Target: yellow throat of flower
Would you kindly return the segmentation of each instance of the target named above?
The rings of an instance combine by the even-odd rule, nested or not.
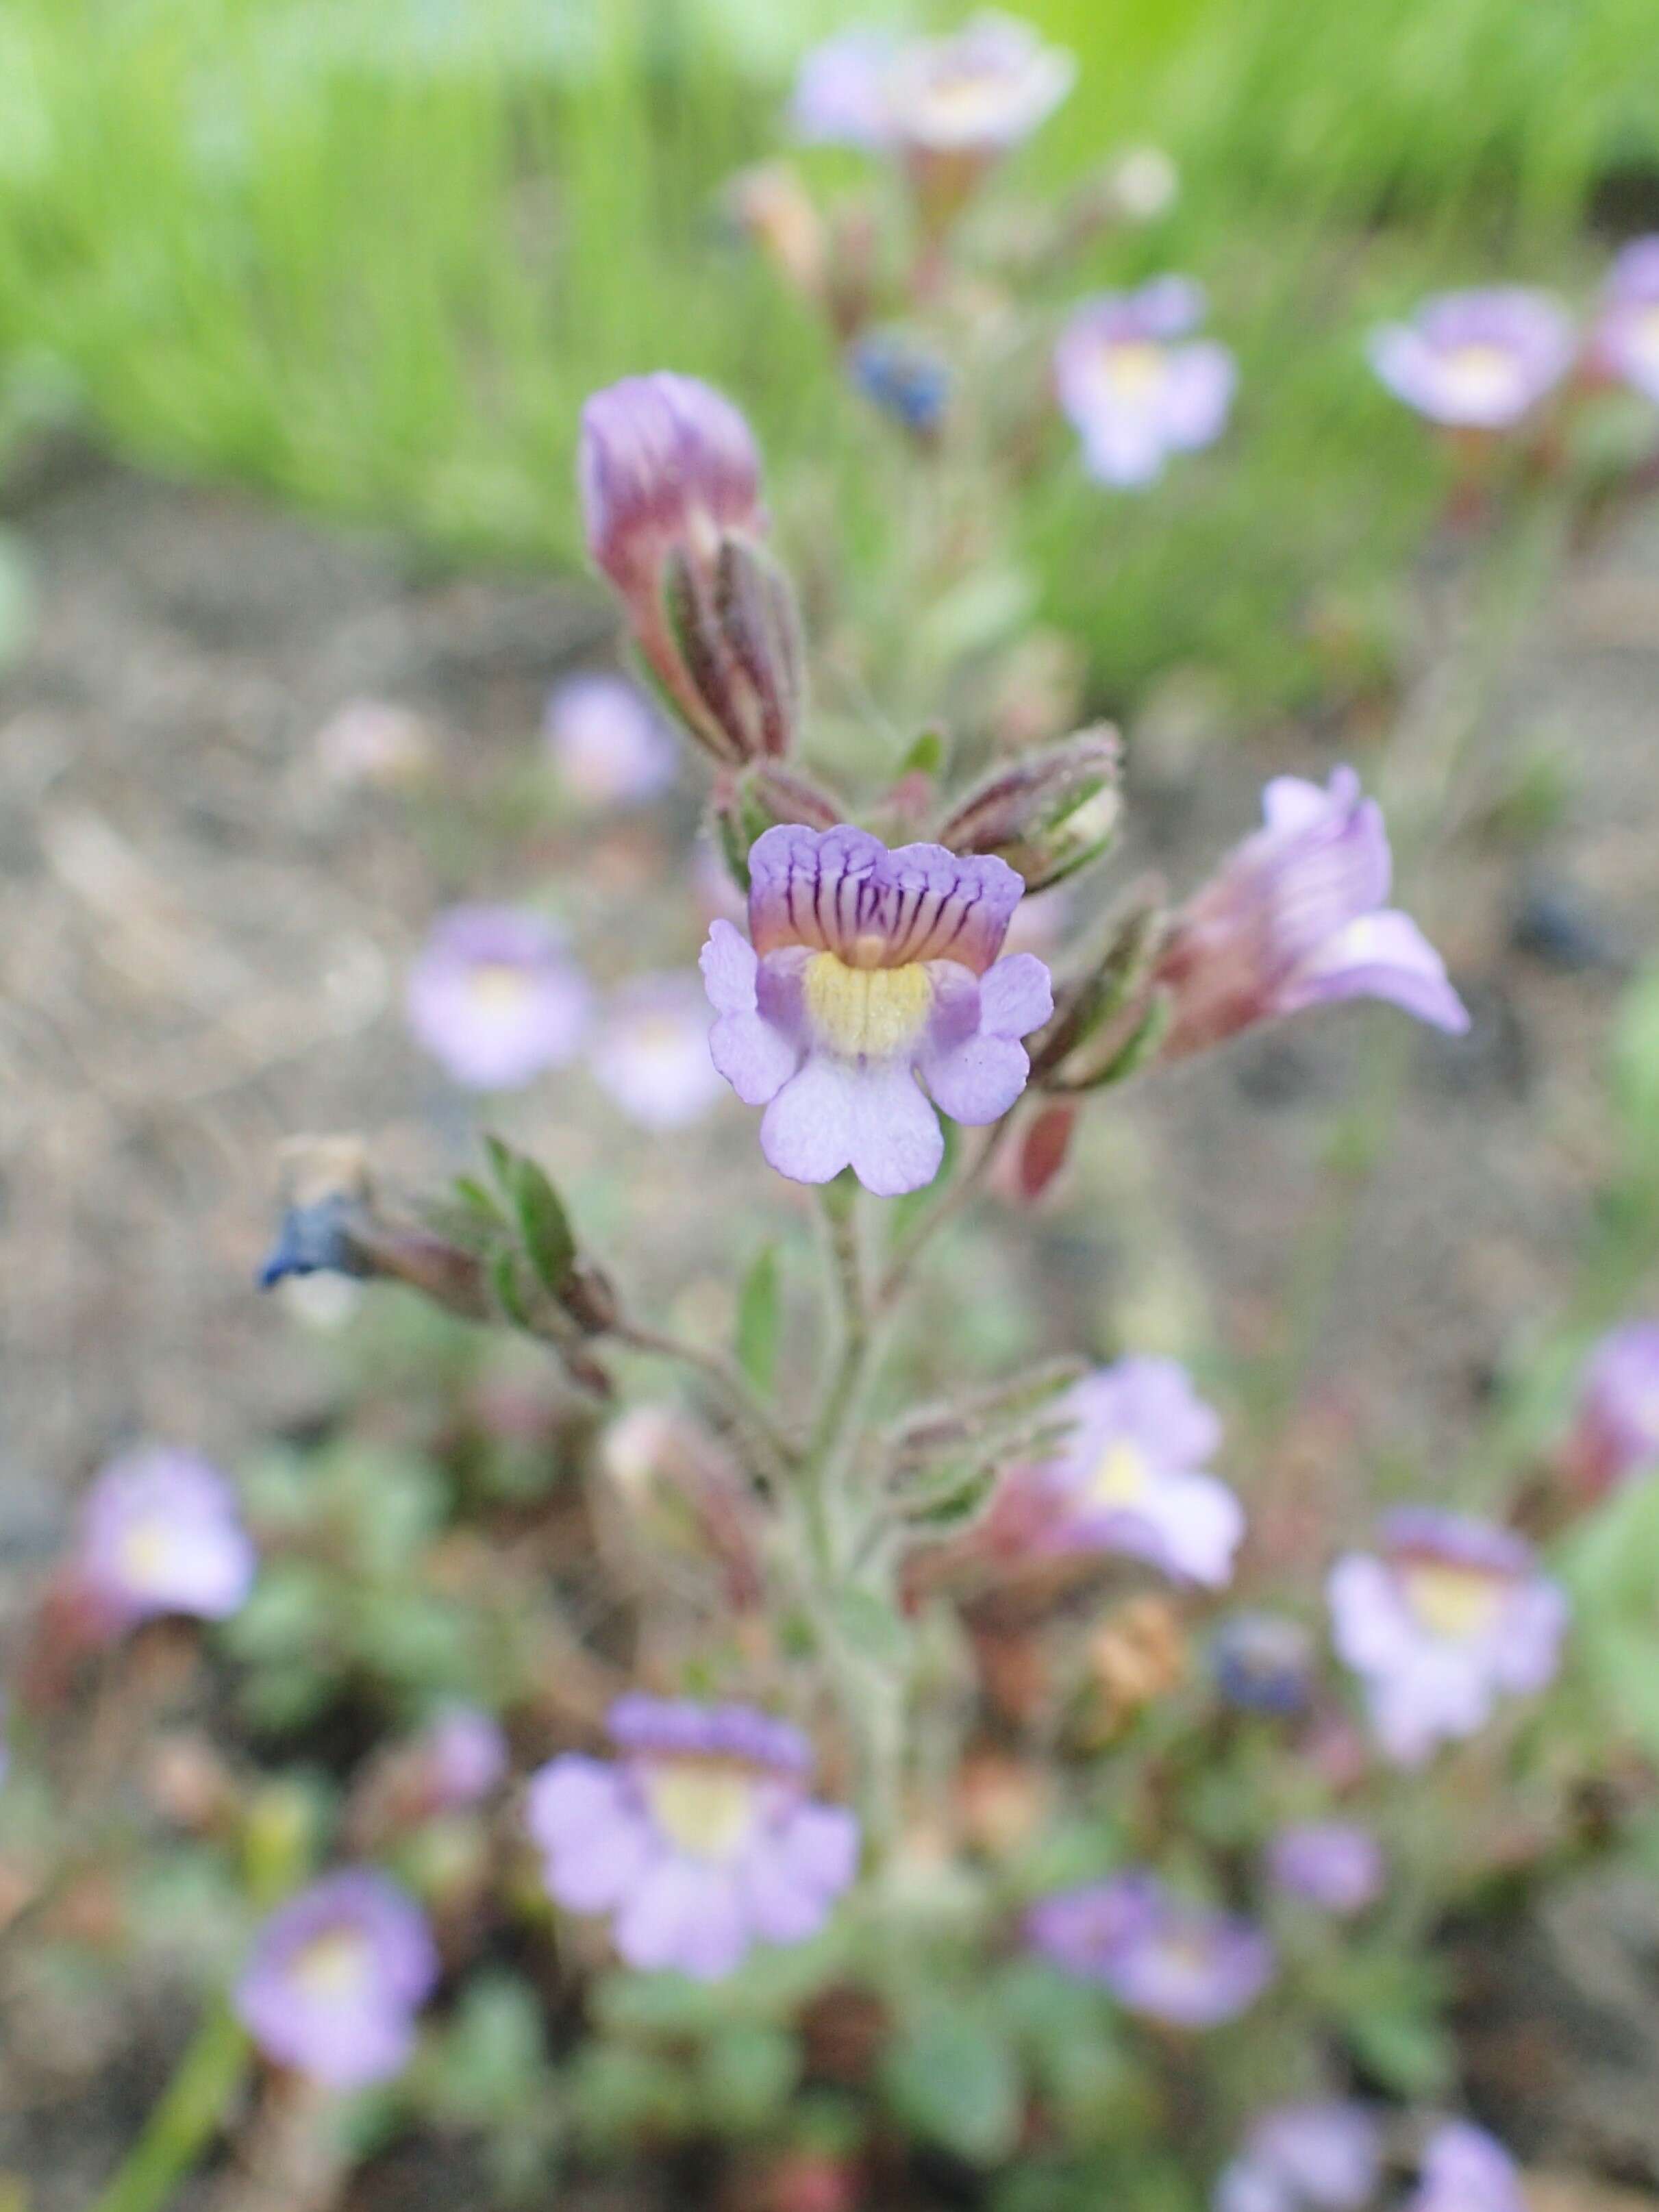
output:
[[[1497,1577],[1475,1570],[1438,1563],[1414,1563],[1407,1565],[1403,1575],[1409,1603],[1419,1621],[1435,1635],[1455,1643],[1468,1640],[1489,1627],[1501,1606],[1504,1587]]]
[[[518,1008],[528,997],[532,989],[531,980],[523,969],[507,963],[488,963],[476,967],[471,979],[472,998],[480,1007],[490,1012],[506,1012]]]
[[[1494,345],[1474,343],[1455,349],[1444,359],[1443,374],[1449,389],[1468,405],[1481,405],[1506,399],[1510,393],[1516,379],[1513,362],[1506,350]]]
[[[363,1936],[353,1929],[337,1929],[320,1935],[297,1954],[291,1970],[291,1978],[306,1996],[322,2002],[344,1999],[362,1983],[369,1965],[369,1948]]]
[[[1103,345],[1098,356],[1098,380],[1103,394],[1113,400],[1135,402],[1150,397],[1163,381],[1165,371],[1164,349],[1152,342],[1127,340]]]
[[[157,1518],[137,1521],[124,1534],[119,1543],[122,1568],[131,1581],[141,1589],[150,1585],[165,1575],[173,1553],[173,1540],[167,1524]]]
[[[888,1059],[903,1054],[920,1041],[933,1003],[933,986],[925,965],[917,962],[892,968],[848,963],[833,952],[814,954],[804,974],[805,1011],[815,1036],[833,1052],[845,1058]]]
[[[667,1761],[649,1771],[643,1785],[655,1823],[672,1843],[692,1856],[714,1861],[728,1860],[743,1846],[753,1826],[756,1814],[757,1777],[739,1766],[689,1761]]]
[[[1108,1446],[1098,1461],[1090,1483],[1089,1494],[1091,1504],[1108,1510],[1133,1508],[1142,1501],[1148,1486],[1151,1472],[1144,1452],[1128,1439],[1117,1438]]]

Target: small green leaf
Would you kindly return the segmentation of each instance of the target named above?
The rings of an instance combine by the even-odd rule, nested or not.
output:
[[[738,2022],[722,2028],[709,2042],[699,2074],[708,2118],[722,2132],[752,2133],[775,2121],[786,2104],[800,2073],[801,2057],[798,2039],[783,2028],[755,2022]]]
[[[466,1176],[455,1177],[453,1188],[457,1199],[469,1213],[494,1227],[506,1226],[506,1218],[494,1195],[477,1179]]]
[[[922,2013],[899,2037],[886,2057],[881,2076],[886,2097],[899,2118],[920,2135],[975,2165],[991,2165],[1010,2154],[1018,2141],[1023,2110],[1023,2088],[1017,2056],[1012,2042],[990,2022],[961,2008],[939,2006]]]
[[[917,775],[937,780],[945,765],[946,750],[944,733],[937,729],[930,728],[921,732],[911,745],[902,762],[899,772],[900,778]]]
[[[509,1203],[526,1255],[538,1280],[550,1295],[556,1296],[564,1285],[576,1255],[576,1244],[566,1212],[551,1182],[538,1164],[526,1155],[516,1152],[491,1135],[485,1139],[496,1178]]]
[[[754,1388],[763,1395],[770,1395],[775,1381],[781,1328],[780,1271],[776,1247],[769,1243],[757,1255],[742,1286],[738,1306],[736,1346],[738,1360]]]
[[[491,1261],[489,1271],[492,1293],[504,1316],[515,1327],[528,1332],[532,1325],[518,1275],[517,1255],[513,1250],[504,1250]]]

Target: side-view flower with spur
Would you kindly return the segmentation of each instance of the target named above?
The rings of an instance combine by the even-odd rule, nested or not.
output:
[[[1373,1728],[1385,1753],[1400,1765],[1419,1765],[1440,1742],[1468,1737],[1486,1723],[1500,1693],[1525,1694],[1543,1689],[1555,1675],[1568,1609],[1561,1587],[1540,1571],[1531,1546],[1509,1529],[1432,1509],[1406,1507],[1388,1516],[1379,1553],[1349,1553],[1337,1562],[1329,1578],[1328,1595],[1334,1648],[1364,1683]]]
[[[1646,398],[1659,404],[1659,234],[1650,234],[1631,240],[1618,253],[1608,273],[1589,347],[1590,361],[1597,369],[1622,381]]]
[[[1391,885],[1392,858],[1381,809],[1364,795],[1353,770],[1338,767],[1325,789],[1299,777],[1277,777],[1263,792],[1265,826],[1233,850],[1217,875],[1176,914],[1155,967],[1154,981],[1170,999],[1170,1020],[1162,1053],[1167,1060],[1216,1045],[1261,1021],[1284,1018],[1313,1006],[1369,995],[1389,1000],[1425,1022],[1453,1034],[1467,1030],[1469,1019],[1437,954],[1407,915],[1385,905]]]
[[[1571,1424],[1561,1453],[1562,1468],[1573,1486],[1585,1498],[1598,1498],[1636,1475],[1659,1469],[1659,1318],[1627,1322],[1607,1334],[1595,1345],[1584,1365]]]
[[[350,1868],[321,1878],[290,1900],[264,1924],[235,1994],[236,2014],[267,2058],[333,2089],[353,2089],[390,2079],[402,2069],[414,2045],[416,2016],[437,1983],[440,1962],[422,1911],[395,1881],[369,1869]]]
[[[1214,1588],[1226,1584],[1246,1522],[1234,1492],[1206,1469],[1222,1438],[1220,1419],[1197,1395],[1183,1367],[1171,1359],[1137,1357],[1096,1371],[1078,1382],[1055,1408],[1055,1421],[1072,1425],[1066,1443],[1050,1460],[1016,1469],[1007,1478],[988,1527],[988,1540],[995,1547],[1000,1531],[1022,1536],[1021,1547],[1044,1553],[1112,1551],[1146,1560],[1176,1578]]]
[[[1184,277],[1166,275],[1131,293],[1109,293],[1086,301],[1070,317],[1054,348],[1054,379],[1059,399],[1082,441],[1085,468],[1099,481],[1122,488],[1143,487],[1158,477],[1170,453],[1196,450],[1214,442],[1225,425],[1237,381],[1231,352],[1218,342],[1190,336],[1205,314],[1205,296],[1200,285]]]
[[[1424,301],[1409,321],[1386,325],[1374,332],[1370,343],[1370,363],[1382,384],[1417,412],[1448,428],[1496,432],[1513,428],[1556,386],[1572,363],[1577,344],[1571,320],[1560,303],[1548,294],[1516,285],[1439,294]]]
[[[994,857],[959,857],[933,843],[889,849],[878,839],[848,826],[820,832],[787,824],[766,831],[750,852],[750,940],[728,921],[714,921],[701,958],[709,999],[718,1016],[709,1038],[715,1066],[746,1104],[763,1106],[762,1151],[778,1172],[803,1183],[825,1183],[848,1166],[872,1193],[893,1196],[927,1186],[941,1165],[944,1139],[935,1109],[970,1127],[998,1121],[1023,1093],[1030,1066],[1021,1040],[1048,1018],[1053,1003],[1048,970],[1033,954],[998,957],[1024,885],[1015,871]]]
[[[1127,2009],[1174,2027],[1194,2030],[1218,2026],[1243,2014],[1261,1995],[1276,1972],[1275,1954],[1268,1937],[1249,1919],[1180,1897],[1149,1871],[1134,1868],[1097,1883],[1048,1896],[1032,1908],[1026,1923],[1032,1945],[1068,1973],[1106,1985]]]
[[[676,1969],[696,1979],[718,1980],[734,1972],[755,1942],[795,1945],[817,1932],[856,1873],[860,1848],[859,1822],[850,1810],[808,1798],[811,1747],[793,1726],[744,1705],[708,1706],[630,1693],[612,1706],[607,1727],[620,1755],[614,1762],[573,1753],[559,1756],[532,1779],[527,1814],[532,1838],[544,1856],[549,1894],[572,1912],[613,1914],[612,1937],[622,1959],[640,1969]]]

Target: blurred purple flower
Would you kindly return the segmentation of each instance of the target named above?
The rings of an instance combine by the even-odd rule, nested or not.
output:
[[[1428,2138],[1421,2162],[1419,2187],[1406,2202],[1405,2212],[1525,2212],[1526,2201],[1516,2164],[1504,2147],[1489,2133],[1465,2121],[1443,2123]]]
[[[1218,1588],[1231,1580],[1234,1553],[1244,1533],[1244,1516],[1234,1492],[1204,1468],[1222,1440],[1219,1418],[1196,1395],[1185,1370],[1170,1359],[1135,1357],[1097,1371],[1080,1381],[1056,1408],[1055,1419],[1073,1424],[1063,1448],[1051,1460],[1014,1471],[1008,1486],[1039,1549],[1050,1552],[1108,1550],[1145,1559],[1175,1578]]]
[[[1521,420],[1557,385],[1572,362],[1577,345],[1572,324],[1562,305],[1547,294],[1517,286],[1441,294],[1421,303],[1410,322],[1386,325],[1373,333],[1369,348],[1371,365],[1386,386],[1418,412],[1444,426],[1493,431],[1507,429]]]
[[[1220,1625],[1211,1644],[1211,1665],[1217,1688],[1228,1701],[1242,1709],[1293,1717],[1305,1711],[1310,1698],[1315,1656],[1313,1638],[1306,1628],[1289,1617],[1261,1612],[1236,1613]]]
[[[1172,1017],[1163,1054],[1170,1060],[1222,1042],[1245,1028],[1315,1006],[1363,996],[1382,997],[1435,1027],[1461,1034],[1469,1019],[1435,951],[1406,914],[1385,906],[1391,883],[1391,854],[1380,808],[1364,797],[1352,769],[1334,769],[1327,789],[1294,776],[1273,779],[1264,791],[1265,826],[1235,848],[1215,877],[1177,914],[1154,974],[1172,1000]]]
[[[1352,1917],[1367,1909],[1381,1894],[1387,1878],[1386,1862],[1379,1843],[1368,1829],[1353,1823],[1331,1820],[1290,1825],[1271,1840],[1267,1864],[1272,1881],[1285,1893],[1338,1917]]]
[[[1659,1468],[1659,1320],[1641,1320],[1619,1326],[1599,1341],[1584,1365],[1572,1424],[1563,1450],[1564,1465],[1575,1484],[1587,1495],[1598,1498],[1633,1475]]]
[[[510,907],[461,906],[440,915],[410,972],[405,1002],[414,1036],[458,1083],[482,1091],[517,1089],[573,1057],[582,1042],[592,1007],[589,987],[553,924],[534,911]]]
[[[895,152],[915,164],[939,159],[984,167],[1030,136],[1071,92],[1078,70],[1073,55],[1044,43],[1026,22],[986,10],[949,36],[899,40],[882,31],[857,29],[834,36],[807,55],[798,77],[791,112],[793,128],[800,138]]]
[[[643,1970],[674,1969],[701,1980],[720,1980],[736,1970],[755,1942],[794,1945],[817,1933],[858,1870],[859,1826],[852,1812],[805,1796],[812,1756],[805,1738],[787,1723],[742,1705],[708,1706],[630,1694],[612,1707],[608,1727],[622,1757],[610,1762],[573,1753],[556,1759],[532,1780],[528,1809],[530,1834],[544,1856],[549,1894],[571,1911],[613,1913],[612,1939],[624,1961]]]
[[[957,858],[939,845],[916,844],[890,851],[877,839],[848,826],[822,832],[781,825],[767,831],[751,848],[750,944],[729,922],[714,921],[701,959],[709,999],[719,1017],[710,1036],[714,1064],[744,1103],[765,1106],[761,1148],[777,1171],[799,1182],[824,1183],[849,1164],[867,1189],[890,1196],[925,1187],[939,1170],[944,1149],[935,1108],[971,1127],[997,1121],[1024,1091],[1030,1060],[1019,1040],[1048,1018],[1053,1001],[1048,969],[1032,955],[997,956],[1024,886],[1016,872],[994,857]]]
[[[546,746],[564,786],[575,797],[588,805],[630,805],[655,798],[673,782],[678,758],[672,735],[638,688],[623,677],[605,672],[590,672],[568,678],[550,693],[543,721]]]
[[[1373,1727],[1386,1753],[1402,1765],[1421,1764],[1440,1741],[1470,1736],[1485,1724],[1500,1692],[1525,1693],[1541,1690],[1554,1677],[1568,1609],[1561,1588],[1538,1571],[1532,1547],[1508,1529],[1429,1509],[1405,1509],[1388,1517],[1381,1554],[1348,1554],[1334,1567],[1328,1589],[1338,1655],[1364,1680]]]
[[[498,1721],[488,1712],[470,1705],[454,1704],[441,1708],[422,1732],[417,1747],[423,1763],[426,1802],[434,1812],[463,1811],[491,1796],[504,1779],[509,1765],[507,1741]]]
[[[1178,2027],[1214,2027],[1236,2017],[1255,2002],[1273,1978],[1276,1963],[1270,1940],[1251,1921],[1176,1897],[1151,1872],[1133,1869],[1103,1881],[1043,1899],[1027,1917],[1030,1942],[1066,1972],[1104,1984],[1127,2008]]]
[[[1316,2212],[1357,2212],[1373,2195],[1382,2175],[1382,2134],[1375,2116],[1362,2105],[1342,2100],[1279,2106],[1261,2115],[1249,2130],[1239,2156],[1223,2172],[1212,2200],[1216,2212],[1298,2212],[1298,2208],[1316,2208]]]
[[[687,972],[640,976],[622,987],[605,1006],[590,1049],[589,1060],[597,1081],[629,1117],[647,1129],[664,1131],[686,1127],[714,1105],[725,1087],[710,1054],[710,1013],[707,998],[696,975]]]
[[[325,1877],[301,1893],[265,1922],[234,1996],[237,2014],[266,2058],[334,2089],[349,2089],[390,2079],[403,2069],[413,2046],[416,2015],[437,1983],[439,1966],[431,1935],[422,1913],[395,1882],[372,1870],[351,1868]]]
[[[1649,235],[1630,241],[1616,255],[1605,285],[1589,346],[1592,360],[1605,372],[1621,380],[1647,398],[1659,404],[1659,235]]]
[[[257,1554],[242,1523],[234,1494],[226,1479],[205,1461],[188,1451],[158,1446],[125,1453],[105,1466],[82,1501],[75,1565],[77,1582],[112,1633],[161,1615],[183,1614],[211,1620],[227,1618],[241,1607],[257,1572]]]
[[[1084,303],[1069,319],[1055,346],[1054,371],[1059,399],[1083,441],[1085,466],[1100,481],[1126,488],[1146,485],[1160,474],[1170,453],[1194,450],[1213,442],[1225,425],[1237,382],[1236,364],[1229,350],[1217,341],[1188,337],[1206,312],[1202,288],[1183,277],[1167,275],[1133,293],[1104,294]]]

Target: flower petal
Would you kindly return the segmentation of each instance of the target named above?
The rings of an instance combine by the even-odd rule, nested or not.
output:
[[[618,1914],[612,1930],[617,1953],[630,1965],[643,1970],[678,1969],[698,1980],[720,1980],[737,1968],[748,1948],[750,1932],[732,1871],[678,1856],[666,1859],[644,1880]]]
[[[863,1186],[877,1196],[896,1196],[927,1187],[938,1173],[944,1157],[944,1139],[938,1116],[909,1067],[898,1061],[872,1064],[857,1071],[851,1106],[850,1164]]]

